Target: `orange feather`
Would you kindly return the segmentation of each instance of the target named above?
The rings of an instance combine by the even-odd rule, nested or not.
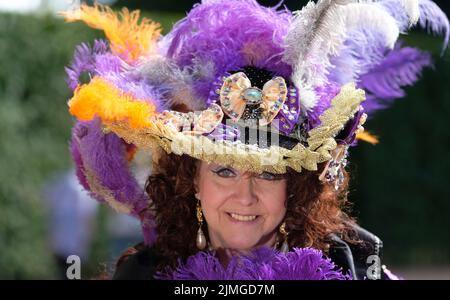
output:
[[[109,7],[97,4],[92,7],[82,3],[79,9],[71,11],[61,12],[67,22],[83,21],[89,26],[93,28],[103,30],[111,45],[111,50],[126,61],[131,62],[136,60],[140,57],[155,53],[156,43],[160,36],[161,31],[160,24],[153,22],[144,17],[139,25],[140,12],[137,10],[130,12],[125,8],[118,14],[112,11]]]

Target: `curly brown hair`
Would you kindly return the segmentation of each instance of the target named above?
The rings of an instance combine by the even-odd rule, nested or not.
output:
[[[196,207],[194,179],[197,174],[198,160],[186,155],[181,156],[162,153],[154,166],[153,174],[149,176],[146,186],[146,191],[153,203],[151,208],[154,212],[156,217],[156,228],[158,235],[154,246],[156,251],[161,255],[162,259],[157,268],[174,267],[179,259],[183,260],[199,251],[195,243],[198,226],[195,215]],[[286,173],[288,194],[293,196],[289,198],[286,205],[287,209],[285,218],[286,228],[289,233],[289,246],[294,247],[314,247],[327,253],[330,244],[329,236],[332,232],[338,234],[345,240],[352,241],[351,234],[351,224],[355,222],[346,212],[348,208],[347,196],[349,176],[345,172],[345,180],[343,185],[336,191],[333,185],[321,182],[318,177],[324,168],[325,164],[320,164],[317,171],[308,171],[304,170],[300,173],[290,170]],[[203,230],[208,237],[207,227],[204,222]]]

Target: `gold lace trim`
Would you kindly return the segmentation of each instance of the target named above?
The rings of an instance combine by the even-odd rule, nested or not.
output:
[[[255,145],[247,145],[240,142],[220,141],[214,141],[202,135],[188,135],[174,130],[157,121],[153,123],[151,128],[131,129],[127,121],[109,122],[105,126],[129,143],[132,143],[139,147],[153,151],[160,147],[168,153],[174,153],[178,155],[186,154],[209,163],[213,162],[218,164],[231,166],[240,170],[261,173],[265,171],[278,174],[286,173],[288,166],[299,173],[303,168],[309,170],[317,170],[317,164],[330,160],[332,151],[336,148],[337,144],[334,138],[347,122],[358,111],[360,103],[365,99],[364,91],[356,88],[354,83],[343,86],[340,92],[331,102],[331,107],[320,116],[321,124],[309,132],[308,147],[298,144],[290,150],[277,146],[272,146],[268,148],[260,148]]]

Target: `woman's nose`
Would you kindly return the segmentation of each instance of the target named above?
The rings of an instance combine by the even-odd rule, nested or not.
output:
[[[241,204],[245,206],[250,206],[255,203],[258,199],[255,193],[254,188],[254,184],[255,184],[252,179],[252,177],[243,177],[237,182],[235,187],[236,191],[235,197],[239,202]]]

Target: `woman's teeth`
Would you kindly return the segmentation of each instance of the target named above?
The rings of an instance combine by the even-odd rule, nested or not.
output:
[[[258,216],[245,216],[233,213],[230,214],[232,218],[237,220],[240,221],[253,221]]]

